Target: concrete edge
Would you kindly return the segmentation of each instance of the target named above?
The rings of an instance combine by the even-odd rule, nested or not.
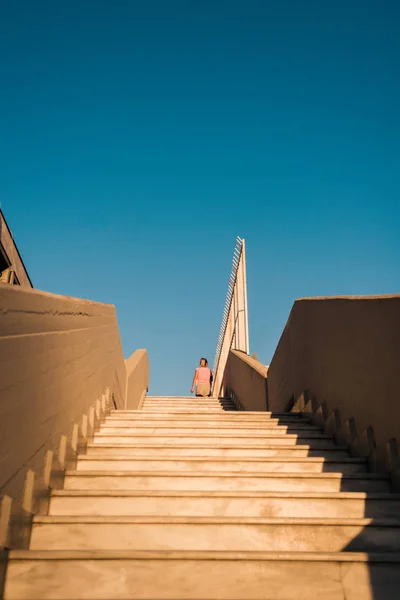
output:
[[[285,552],[257,552],[201,551],[133,551],[129,550],[121,551],[74,551],[64,550],[52,551],[31,550],[27,551],[10,551],[9,560],[105,560],[186,560],[215,560],[236,561],[240,560],[257,561],[331,562],[392,563],[400,563],[400,553],[361,553],[351,552],[329,553]]]
[[[267,378],[268,368],[267,366],[263,364],[255,358],[251,357],[243,352],[238,350],[231,349],[230,351],[236,356],[242,360],[255,370],[258,373],[265,378]]]
[[[293,404],[290,408],[290,412],[305,416],[324,433],[332,436],[336,444],[347,447],[351,456],[365,459],[370,473],[375,473],[389,478],[394,492],[400,492],[400,458],[398,452],[398,444],[396,439],[392,438],[379,447],[376,443],[373,428],[369,426],[359,432],[354,417],[343,422],[338,408],[330,411],[326,401],[319,402],[310,390],[304,390],[297,399],[293,399]]]
[[[3,598],[4,594],[5,581],[6,577],[6,573],[8,558],[8,553],[6,549],[0,548],[0,600]]]
[[[348,295],[326,296],[302,297],[297,298],[294,303],[298,302],[311,301],[321,301],[344,300],[350,300],[348,301],[359,300],[371,301],[375,300],[400,299],[400,294],[382,294],[380,295]]]
[[[125,359],[126,383],[124,408],[141,408],[149,386],[150,368],[148,355],[148,351],[145,349],[138,349],[132,353],[128,359]]]
[[[47,450],[43,466],[40,472],[28,469],[26,473],[23,498],[12,498],[6,494],[0,494],[0,549],[11,548],[28,548],[31,534],[33,515],[48,515],[49,502],[52,489],[62,489],[66,470],[75,468],[78,452],[86,450],[87,444],[91,442],[103,419],[110,411],[111,397],[109,388],[89,407],[88,414],[83,414],[80,423],[73,423],[72,430],[68,436],[61,435],[57,450]]]
[[[100,306],[107,307],[111,309],[116,310],[115,304],[104,303],[99,301],[95,301],[88,299],[78,298],[73,296],[69,296],[60,294],[56,294],[35,288],[24,287],[18,286],[7,286],[7,288],[0,287],[0,292],[2,289],[7,291],[7,293],[14,294],[21,294],[21,292],[26,295],[27,294],[35,296],[40,296],[50,298],[56,300],[63,300],[74,301],[80,305],[96,306]]]

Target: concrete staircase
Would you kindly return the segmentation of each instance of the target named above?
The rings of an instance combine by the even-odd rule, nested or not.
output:
[[[394,600],[400,598],[400,495],[391,493],[388,481],[380,475],[368,473],[365,460],[350,457],[346,448],[336,446],[331,438],[294,413],[283,414],[236,412],[230,400],[146,397],[141,411],[113,411],[78,461],[76,470],[66,473],[64,490],[53,491],[48,516],[35,518],[29,551],[10,551],[5,593],[5,600],[147,599],[340,600]]]

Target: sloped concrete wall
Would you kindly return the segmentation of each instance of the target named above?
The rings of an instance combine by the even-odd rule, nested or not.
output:
[[[306,388],[321,401],[326,401],[330,410],[339,409],[343,421],[353,416],[359,432],[369,426],[373,427],[377,444],[384,444],[393,436],[400,442],[400,295],[394,296],[318,298],[300,299],[295,302],[268,370],[268,390],[270,410],[281,411],[287,408],[291,396],[298,397]]]
[[[147,391],[149,383],[149,362],[147,350],[143,349],[138,349],[125,361],[126,369],[126,395],[125,408],[128,410],[133,410],[138,408],[142,397],[142,394]]]
[[[21,286],[26,287],[33,287],[17,247],[13,239],[12,234],[7,224],[4,215],[0,209],[0,241],[15,271]]]
[[[264,411],[268,410],[267,374],[268,368],[257,360],[237,350],[230,350],[224,374],[223,387],[226,394],[232,392],[235,400],[238,401],[243,410],[256,411]]]
[[[2,285],[0,289],[0,496],[5,493],[18,500],[22,495],[26,469],[41,471],[46,449],[56,450],[61,434],[69,435],[74,421],[79,421],[90,405],[109,387],[118,408],[125,407],[126,375],[117,322],[115,306],[51,294],[21,287]]]

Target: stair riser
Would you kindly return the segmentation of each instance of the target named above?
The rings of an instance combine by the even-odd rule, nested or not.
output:
[[[163,407],[162,409],[152,408],[145,408],[146,414],[150,415],[155,414],[153,415],[161,414],[163,415],[167,414],[176,415],[185,414],[189,416],[192,414],[197,415],[197,414],[202,415],[208,414],[217,415],[236,414],[236,411],[233,409],[216,408],[207,408],[203,407],[187,408]]]
[[[190,400],[182,402],[160,401],[144,401],[141,410],[152,409],[163,409],[164,407],[183,408],[195,409],[198,408],[220,408],[226,405],[234,407],[235,405],[231,402],[222,402],[214,401],[205,398],[201,400],[199,399],[194,400]]]
[[[229,428],[270,430],[279,427],[287,429],[309,430],[320,431],[317,427],[305,422],[287,422],[283,423],[277,420],[252,421],[246,420],[240,421],[227,418],[222,420],[212,419],[195,420],[187,419],[149,419],[140,420],[138,419],[128,421],[126,420],[107,420],[102,424],[102,428],[114,428],[114,429],[138,427],[143,428],[165,427],[197,429],[198,428],[220,428],[224,429]]]
[[[116,470],[121,471],[173,471],[214,472],[218,471],[245,472],[286,472],[290,473],[297,472],[308,473],[339,472],[347,474],[366,472],[366,464],[326,463],[315,463],[306,461],[300,462],[264,462],[216,461],[206,461],[202,458],[198,461],[161,460],[88,460],[82,459],[77,461],[77,471],[108,470],[112,472]]]
[[[196,446],[211,445],[225,445],[250,446],[257,442],[263,442],[267,445],[286,446],[292,447],[298,445],[308,445],[315,449],[318,448],[328,448],[335,449],[335,444],[331,441],[323,438],[301,437],[280,436],[255,435],[251,437],[246,437],[214,436],[170,436],[157,435],[149,436],[142,435],[130,436],[110,436],[96,434],[93,441],[94,445],[108,444],[106,445],[135,444],[139,445],[142,443],[149,445],[153,444],[184,445]]]
[[[170,524],[90,523],[74,523],[70,524],[33,524],[30,550],[149,550],[206,551],[265,551],[282,552],[286,551],[305,552],[339,552],[343,551],[364,552],[371,552],[379,548],[379,552],[395,552],[400,550],[400,528],[350,525],[299,525],[287,524],[283,525],[223,524]]]
[[[176,406],[180,407],[184,407],[188,406],[190,407],[203,406],[207,407],[220,406],[228,405],[235,406],[231,400],[220,400],[222,401],[215,400],[208,398],[204,398],[197,397],[192,399],[178,401],[170,400],[144,400],[143,407],[148,406],[153,406],[158,407],[166,405]]]
[[[268,419],[261,420],[251,419],[241,419],[237,418],[233,419],[228,415],[221,419],[216,418],[214,414],[212,419],[206,416],[202,417],[202,415],[191,418],[179,418],[179,414],[178,416],[163,417],[159,418],[155,416],[153,417],[125,419],[106,419],[103,424],[103,427],[149,427],[159,426],[180,427],[234,427],[257,428],[268,429],[279,425],[284,426],[294,426],[300,429],[308,428],[317,429],[308,423],[303,421]]]
[[[11,561],[5,593],[5,600],[105,600],[111,598],[118,600],[146,599],[169,600],[203,600],[207,598],[218,600],[313,600],[371,600],[375,581],[379,586],[379,600],[395,600],[400,586],[400,569],[397,563],[378,563],[369,565],[361,562],[323,562],[303,561],[196,560],[177,559],[173,560],[81,560]]]
[[[235,411],[225,414],[223,410],[213,415],[212,419],[221,422],[229,421],[240,422],[247,422],[247,421],[259,423],[267,423],[277,421],[281,423],[307,423],[307,419],[304,419],[293,413],[293,416],[289,413],[285,415],[279,416],[264,412],[259,412]],[[178,414],[160,411],[147,411],[142,410],[122,415],[120,411],[115,411],[107,417],[106,422],[111,422],[118,421],[123,423],[132,421],[149,419],[154,420],[173,419],[182,420],[189,420],[190,423],[197,421],[209,421],[208,415],[204,413],[196,414],[196,412],[188,411],[188,417],[185,417],[185,410],[182,414]]]
[[[119,456],[123,454],[127,456],[152,458],[185,456],[210,457],[255,458],[290,457],[323,456],[327,458],[338,459],[348,457],[348,452],[344,450],[318,450],[310,449],[306,446],[302,447],[298,446],[265,448],[263,447],[253,448],[233,447],[229,448],[219,447],[171,447],[161,446],[149,448],[145,446],[141,447],[137,445],[128,446],[124,445],[114,446],[89,445],[87,454],[90,456]]]
[[[299,518],[303,517],[324,518],[383,518],[398,517],[400,513],[400,501],[373,501],[361,499],[307,498],[286,497],[270,498],[236,498],[228,497],[216,498],[205,494],[203,498],[183,497],[179,498],[146,496],[140,497],[116,497],[112,496],[90,497],[81,496],[75,497],[59,497],[55,496],[51,498],[49,514],[55,516],[157,516],[172,515],[176,516],[231,517],[250,517],[281,518],[288,517]]]
[[[218,435],[223,434],[234,435],[238,434],[251,436],[256,435],[284,435],[287,433],[294,435],[311,435],[316,434],[320,435],[320,431],[315,428],[310,427],[278,426],[268,428],[264,427],[237,427],[233,426],[223,427],[215,427],[211,426],[205,427],[182,427],[167,425],[160,427],[156,423],[148,426],[115,427],[107,425],[101,427],[97,435],[134,435],[138,434],[143,435],[167,435],[171,434],[188,435]]]
[[[222,404],[194,403],[180,404],[170,403],[144,403],[142,410],[164,410],[175,409],[184,410],[182,409],[191,410],[196,410],[200,409],[205,410],[223,410],[227,409],[231,410],[235,410],[235,406],[230,403]]]
[[[351,491],[390,492],[389,482],[363,479],[333,479],[322,477],[271,477],[267,476],[249,477],[176,476],[138,476],[133,475],[117,476],[70,475],[65,478],[65,490],[130,490],[145,491],[156,490],[160,491],[171,490],[245,491],[325,491],[330,492]]]

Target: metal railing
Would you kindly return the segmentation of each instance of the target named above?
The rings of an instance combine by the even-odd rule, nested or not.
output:
[[[214,377],[213,388],[213,396],[219,396],[223,391],[223,376],[230,348],[244,351],[247,355],[249,351],[248,318],[247,309],[247,290],[246,271],[245,240],[237,236],[233,257],[227,292],[223,312],[222,321],[215,354],[213,370]]]

